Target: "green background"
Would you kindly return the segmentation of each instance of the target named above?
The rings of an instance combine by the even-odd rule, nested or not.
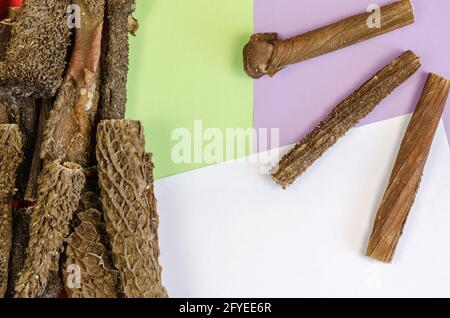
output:
[[[193,131],[194,120],[202,120],[204,128],[253,128],[253,83],[244,73],[242,66],[242,49],[253,31],[253,0],[139,0],[135,16],[139,21],[140,27],[136,37],[130,37],[130,70],[128,82],[128,95],[127,118],[140,120],[144,123],[146,139],[147,151],[154,153],[155,173],[156,178],[168,176],[206,166],[203,164],[174,164],[171,159],[171,151],[176,142],[171,140],[171,134],[174,128],[185,127]]]

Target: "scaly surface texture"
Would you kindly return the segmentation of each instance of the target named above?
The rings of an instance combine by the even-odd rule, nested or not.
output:
[[[363,85],[338,105],[306,138],[301,141],[287,154],[282,159],[279,164],[278,170],[273,174],[273,179],[285,189],[291,184],[302,174],[319,158],[354,126],[363,118],[369,114],[378,104],[398,87],[413,75],[421,66],[420,59],[411,51],[406,51],[390,64],[386,66]]]
[[[66,259],[63,271],[66,291],[71,298],[118,298],[118,293],[117,272],[114,268],[108,251],[103,242],[105,227],[101,212],[95,209],[88,209],[77,214],[77,225],[74,231],[67,240]],[[74,272],[67,271],[74,268],[78,269]],[[78,278],[73,275],[80,275]]]
[[[59,260],[64,241],[69,233],[69,225],[75,211],[76,211],[85,182],[85,177],[81,167],[70,162],[62,165],[55,161],[46,164],[38,179],[38,198],[36,204],[32,209],[30,227],[30,237],[27,249],[27,254],[24,266],[20,273],[15,289],[16,293],[15,297],[22,298],[33,298],[43,296],[48,285],[51,273],[59,270]]]
[[[12,222],[12,198],[15,192],[15,186],[17,170],[22,161],[22,139],[20,131],[17,125],[0,125],[0,145],[1,149],[0,154],[0,298],[4,297],[7,288],[8,280],[8,268],[10,255],[12,244],[13,229]]]
[[[103,72],[100,115],[100,119],[123,119],[125,114],[125,108],[127,101],[127,92],[126,87],[127,83],[129,46],[128,42],[129,24],[129,17],[133,12],[135,8],[135,0],[106,0],[107,26],[108,33],[105,54],[105,61],[103,67]]]
[[[383,262],[392,262],[397,246],[416,196],[434,137],[446,103],[448,98],[450,87],[450,81],[435,74],[430,74],[427,81],[421,98],[418,104],[408,127],[392,172],[388,186],[377,215],[367,251],[367,256]]]
[[[104,12],[104,0],[74,0],[74,4],[78,5],[81,11],[81,27],[76,30],[75,46],[71,58],[67,73],[50,115],[41,146],[41,158],[50,161],[56,160],[73,162],[85,167],[89,164],[91,149],[91,138],[94,122],[98,107],[100,74],[99,63],[101,52],[101,46]]]
[[[119,282],[120,290],[127,298],[139,298],[166,297],[167,293],[161,282],[161,267],[158,262],[157,234],[152,221],[155,212],[150,201],[154,202],[150,193],[152,187],[150,182],[148,157],[144,148],[145,143],[142,124],[136,121],[116,120],[105,120],[99,124],[97,136],[97,151],[99,182],[108,235],[112,248],[114,264],[119,272]]]
[[[67,49],[70,44],[70,32],[67,22],[67,8],[71,1],[67,0],[34,0],[25,2],[17,17],[12,29],[11,40],[9,44],[4,62],[0,63],[0,85],[18,86],[29,93],[33,93],[43,97],[54,96],[61,83],[66,64]]]
[[[350,17],[325,27],[315,30],[306,33],[287,40],[279,40],[277,33],[258,33],[252,36],[251,41],[244,47],[244,68],[247,74],[251,77],[257,79],[265,75],[273,76],[284,67],[344,48],[414,23],[414,12],[410,0],[402,0],[381,8],[381,27],[369,27],[368,20],[372,13],[364,13]]]

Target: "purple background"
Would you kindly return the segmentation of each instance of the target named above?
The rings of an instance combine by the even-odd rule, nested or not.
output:
[[[281,145],[293,144],[308,133],[343,99],[356,89],[380,69],[406,50],[411,49],[421,56],[423,66],[415,76],[399,88],[381,104],[366,118],[360,124],[367,124],[409,113],[413,111],[420,95],[428,72],[435,72],[450,79],[450,0],[413,0],[416,16],[415,24],[333,53],[310,60],[287,68],[271,78],[266,77],[256,81],[254,86],[255,110],[254,120],[256,128],[280,128]],[[366,11],[369,4],[385,5],[394,1],[384,0],[255,0],[255,32],[278,32],[282,38],[293,36],[339,20],[348,16]],[[448,136],[450,137],[450,106],[447,106],[444,119]]]

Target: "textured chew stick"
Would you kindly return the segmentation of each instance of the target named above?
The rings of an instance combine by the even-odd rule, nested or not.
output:
[[[27,249],[27,255],[24,266],[20,273],[15,289],[16,293],[15,297],[22,298],[33,298],[43,296],[53,273],[59,271],[59,259],[63,243],[69,233],[69,224],[77,208],[85,181],[85,176],[79,165],[68,163],[62,165],[57,162],[49,162],[45,166],[38,179],[38,199],[36,204],[32,209],[30,228],[30,237]]]
[[[0,145],[1,149],[0,154],[0,298],[4,298],[8,282],[8,267],[12,243],[13,230],[12,221],[12,198],[15,192],[15,185],[17,170],[22,160],[22,139],[18,125],[0,125]]]
[[[100,119],[123,119],[125,114],[125,108],[127,100],[127,92],[126,87],[127,83],[129,46],[128,42],[129,22],[129,17],[135,9],[135,0],[106,0],[107,22],[107,26],[108,34],[106,44],[105,60],[103,70],[100,115]]]
[[[109,257],[110,256],[102,240],[105,230],[101,212],[95,209],[90,209],[85,211],[78,213],[77,218],[79,224],[67,240],[68,245],[66,251],[67,257],[63,271],[66,290],[70,298],[117,298],[118,294],[117,271],[115,270]],[[79,274],[79,278],[75,276]]]
[[[127,298],[139,298],[166,297],[167,293],[161,282],[161,267],[156,256],[158,252],[155,243],[157,234],[151,222],[155,212],[152,208],[150,191],[152,187],[150,183],[148,159],[144,149],[145,144],[142,124],[136,121],[116,120],[105,120],[99,124],[97,136],[97,151],[99,182],[101,190],[101,198],[105,215],[108,235],[111,243],[115,267],[119,270],[119,282],[120,290]]]
[[[33,93],[43,97],[53,96],[61,84],[66,62],[67,49],[70,44],[70,32],[67,22],[67,8],[70,3],[70,0],[35,0],[26,2],[19,13],[13,26],[11,40],[8,47],[5,61],[0,64],[0,85],[15,86],[30,94]]]
[[[279,40],[277,33],[258,33],[252,36],[251,41],[244,47],[244,68],[247,74],[252,78],[257,79],[265,75],[273,76],[280,70],[288,65],[297,63],[322,55],[338,50],[414,23],[414,13],[412,5],[409,0],[402,0],[381,8],[381,27],[371,26],[368,22],[372,13],[363,13],[343,20],[331,25],[285,40]]]
[[[377,215],[367,251],[367,256],[380,261],[390,263],[394,256],[396,248],[418,191],[424,169],[436,131],[449,95],[450,81],[435,74],[430,74],[427,81],[421,98],[418,104],[408,127],[392,172],[388,186]]]
[[[85,166],[89,165],[92,130],[98,107],[99,93],[99,79],[100,75],[99,62],[101,51],[101,45],[104,11],[104,0],[73,0],[80,7],[82,16],[80,28],[76,30],[75,46],[64,82],[59,92],[45,131],[41,148],[41,158],[45,160],[59,160],[63,162],[70,161]]]
[[[286,155],[283,158],[279,164],[278,170],[273,175],[273,179],[285,189],[291,184],[315,162],[320,157],[364,117],[368,115],[377,105],[395,89],[412,76],[420,67],[420,59],[411,51],[406,51],[390,64],[386,66],[368,81],[338,105],[306,138],[301,141]]]

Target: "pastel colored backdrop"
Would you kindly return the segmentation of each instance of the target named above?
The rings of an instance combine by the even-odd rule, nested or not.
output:
[[[148,151],[155,153],[156,177],[163,177],[203,167],[205,164],[174,164],[171,159],[171,150],[175,143],[171,138],[171,131],[184,126],[192,131],[194,120],[202,120],[205,128],[280,128],[281,145],[293,144],[304,136],[339,102],[382,67],[405,50],[411,49],[421,56],[424,66],[415,76],[391,95],[360,124],[368,124],[411,112],[416,104],[428,72],[436,72],[450,78],[450,41],[444,41],[450,28],[450,0],[413,0],[416,13],[416,24],[342,50],[287,68],[272,78],[265,78],[252,82],[242,71],[242,48],[253,32],[277,32],[283,37],[289,37],[334,22],[350,15],[366,11],[369,4],[383,5],[394,1],[388,0],[154,0],[138,2],[137,18],[141,21],[138,37],[131,39],[131,61],[129,83],[128,117],[142,120],[145,126]],[[450,108],[446,109],[444,120],[446,129],[450,134]]]

